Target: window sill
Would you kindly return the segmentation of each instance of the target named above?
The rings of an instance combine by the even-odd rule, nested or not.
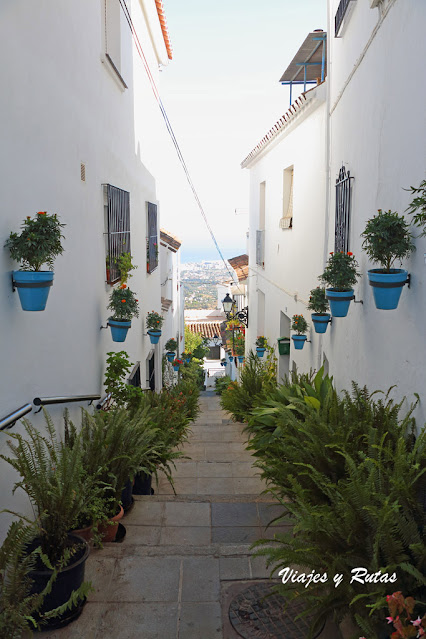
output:
[[[113,61],[111,57],[107,52],[102,56],[101,60],[112,76],[121,90],[123,91],[129,87],[125,82],[119,71]]]

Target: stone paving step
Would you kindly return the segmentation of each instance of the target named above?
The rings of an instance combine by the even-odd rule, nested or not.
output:
[[[290,525],[284,521],[267,527],[269,521],[284,511],[283,507],[268,494],[253,465],[254,460],[245,448],[244,425],[232,422],[220,408],[219,397],[206,391],[200,398],[201,414],[193,426],[189,442],[183,448],[185,455],[192,458],[177,461],[174,476],[175,495],[165,476],[159,476],[153,496],[136,496],[134,506],[123,521],[128,533],[121,544],[105,544],[104,549],[91,552],[86,567],[86,577],[94,584],[95,592],[91,594],[80,618],[64,629],[39,635],[43,639],[233,639],[238,637],[228,623],[227,588],[246,581],[269,579],[270,572],[263,557],[254,557],[250,547],[252,542],[260,538],[272,539],[275,533],[288,531]],[[335,635],[329,634],[323,639],[332,639]]]

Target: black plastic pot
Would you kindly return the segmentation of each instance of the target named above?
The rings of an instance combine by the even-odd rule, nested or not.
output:
[[[133,488],[133,495],[152,495],[154,492],[151,486],[152,482],[152,475],[148,475],[142,472],[135,475],[135,482]]]
[[[68,538],[70,545],[81,544],[81,547],[72,558],[71,562],[68,566],[61,570],[53,584],[51,592],[46,596],[42,607],[39,613],[40,615],[56,608],[62,605],[68,601],[73,591],[78,590],[84,581],[85,564],[90,552],[88,543],[80,536],[73,534],[69,534]],[[42,626],[42,630],[62,628],[67,625],[79,617],[86,600],[80,602],[62,615],[58,617],[53,618]],[[29,576],[33,581],[31,593],[33,594],[42,592],[46,586],[52,574],[51,570],[44,568],[45,569],[30,571]],[[32,544],[35,549],[39,544],[37,540]]]
[[[131,508],[134,502],[132,495],[132,483],[129,479],[126,483],[122,491],[121,496],[121,500],[124,512],[124,513],[128,512]]]

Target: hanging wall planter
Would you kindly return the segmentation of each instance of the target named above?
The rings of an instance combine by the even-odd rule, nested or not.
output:
[[[41,271],[37,272],[25,271],[13,271],[13,287],[17,289],[22,309],[26,311],[44,311],[46,306],[47,300],[50,290],[50,288],[53,284],[54,273],[51,271]]]
[[[241,363],[243,363],[245,358],[243,355],[238,355],[237,358],[238,356],[238,361]]]
[[[314,326],[315,332],[321,334],[325,333],[330,322],[331,318],[330,314],[320,314],[312,313],[311,316]]]
[[[284,337],[280,338],[278,338],[278,350],[280,355],[289,355],[290,351],[290,338]]]
[[[168,362],[172,362],[175,358],[175,353],[171,351],[170,351],[166,353],[166,357],[168,361]]]
[[[159,341],[162,331],[160,330],[148,330],[147,332],[150,338],[151,343],[153,344],[157,344]]]
[[[372,262],[378,264],[381,268],[368,270],[369,283],[372,287],[375,304],[378,309],[387,310],[392,310],[397,308],[404,284],[409,282],[407,270],[391,268],[396,261],[400,262],[405,258],[409,257],[415,247],[412,241],[412,236],[409,225],[403,216],[399,216],[396,212],[388,211],[384,213],[380,208],[377,215],[367,221],[366,228],[361,235],[364,239],[362,245]]]
[[[326,296],[328,300],[330,307],[332,317],[345,317],[347,316],[351,300],[355,299],[354,290],[350,289],[345,291],[339,291],[332,289],[326,289]]]
[[[4,246],[9,249],[11,258],[16,261],[21,263],[21,269],[12,272],[12,278],[13,290],[17,289],[22,309],[26,311],[43,311],[46,306],[47,300],[54,276],[53,269],[54,259],[63,252],[61,241],[64,237],[60,231],[65,225],[60,223],[56,214],[50,215],[45,212],[38,212],[33,219],[28,215],[23,223],[20,235],[12,232]],[[43,265],[47,265],[49,270],[41,270]]]
[[[235,358],[231,355],[229,355],[229,363],[233,363],[234,359]]]
[[[307,335],[294,335],[292,337],[295,349],[299,350],[303,349],[305,343],[307,339]]]
[[[256,347],[256,351],[257,355],[259,358],[263,358],[266,349],[262,348]]]
[[[368,271],[368,277],[369,283],[372,288],[376,308],[382,310],[393,310],[397,308],[404,285],[409,282],[408,277],[408,271],[401,269],[391,269],[390,273],[386,273],[378,269],[373,269]]]
[[[131,326],[131,321],[120,321],[110,318],[107,323],[111,330],[111,334],[113,342],[124,342],[126,338],[128,330]]]
[[[162,333],[161,329],[164,319],[160,314],[154,311],[152,311],[147,313],[146,319],[146,323],[147,333],[150,338],[151,344],[158,344],[159,340]]]
[[[332,317],[346,317],[349,309],[350,303],[355,297],[353,287],[360,276],[357,270],[358,264],[352,252],[331,252],[324,271],[319,278],[324,284],[329,285],[325,292],[330,308]]]

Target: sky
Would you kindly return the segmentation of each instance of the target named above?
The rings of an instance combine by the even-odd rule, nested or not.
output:
[[[161,97],[202,205],[225,259],[246,252],[246,234],[248,227],[249,174],[247,169],[241,169],[239,165],[273,125],[289,109],[289,88],[279,84],[279,79],[309,32],[315,29],[326,29],[326,0],[209,0],[163,0],[164,8],[173,49],[173,59],[160,75],[159,88]],[[162,226],[179,237],[182,242],[182,262],[203,259],[220,259],[200,213],[185,176],[175,156],[165,153],[163,177],[158,184]],[[298,96],[297,89],[293,91],[293,100]]]

